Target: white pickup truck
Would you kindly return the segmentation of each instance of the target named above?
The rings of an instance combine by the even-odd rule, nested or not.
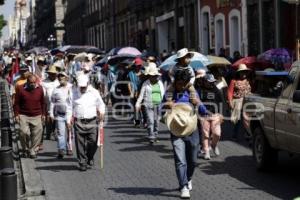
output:
[[[291,153],[300,153],[300,61],[293,63],[291,70],[285,74],[283,73],[279,76],[281,74],[276,72],[272,73],[265,73],[257,74],[258,80],[257,82],[258,90],[264,85],[259,82],[259,80],[274,84],[261,90],[265,93],[255,93],[250,95],[245,98],[244,111],[246,112],[246,116],[251,117],[245,124],[247,124],[245,128],[252,138],[253,155],[256,163],[259,170],[265,170],[275,165],[278,159],[278,151],[281,150],[287,151]],[[277,76],[270,78],[270,75],[274,74]],[[278,81],[277,83],[273,81]],[[254,109],[250,111],[249,109]]]

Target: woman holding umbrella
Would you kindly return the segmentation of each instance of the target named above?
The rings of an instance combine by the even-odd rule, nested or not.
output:
[[[243,100],[245,96],[250,94],[251,92],[251,86],[248,77],[250,70],[245,64],[240,64],[236,72],[236,75],[235,79],[231,80],[230,85],[228,91],[228,95],[227,93],[229,105],[232,111],[231,118],[232,123],[233,121],[234,127],[233,139],[237,139],[238,132],[241,127],[241,116],[242,112]]]

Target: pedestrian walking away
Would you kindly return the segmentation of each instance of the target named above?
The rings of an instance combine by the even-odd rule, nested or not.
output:
[[[74,127],[76,148],[80,171],[85,171],[89,168],[93,166],[94,160],[94,155],[97,150],[97,141],[98,127],[97,116],[100,121],[104,120],[105,109],[105,105],[98,91],[89,84],[89,80],[88,76],[84,75],[80,75],[78,78],[78,87],[74,89],[73,94],[73,103]]]

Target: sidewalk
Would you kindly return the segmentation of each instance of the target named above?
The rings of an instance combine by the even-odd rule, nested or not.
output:
[[[94,169],[84,172],[78,171],[75,157],[67,157],[62,160],[56,160],[56,142],[52,141],[45,141],[44,151],[40,153],[35,163],[45,189],[47,200],[97,200],[102,199],[107,200],[111,200],[174,199],[179,198],[178,185],[175,173],[172,151],[168,133],[164,126],[162,129],[160,143],[150,147],[145,139],[146,133],[146,129],[133,128],[131,122],[113,121],[111,120],[105,128],[104,165],[104,170],[99,170],[99,153],[96,154],[96,165]],[[220,143],[221,156],[210,161],[206,161],[199,159],[199,165],[195,172],[193,183],[192,199],[252,199],[291,199],[300,194],[297,182],[298,178],[294,178],[291,174],[282,175],[282,171],[276,172],[272,174],[265,174],[257,173],[252,158],[251,150],[247,147],[228,140],[225,140]]]

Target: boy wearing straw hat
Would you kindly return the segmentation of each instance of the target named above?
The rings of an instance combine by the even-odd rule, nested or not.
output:
[[[173,76],[178,72],[180,72],[185,71],[185,72],[189,77],[189,81],[186,85],[185,88],[189,91],[190,95],[191,103],[195,105],[196,105],[200,102],[197,102],[195,97],[196,93],[196,91],[193,84],[194,84],[195,80],[195,74],[193,69],[190,65],[191,59],[194,55],[193,53],[189,52],[187,48],[183,48],[177,52],[177,57],[176,61],[177,63],[170,71],[170,75],[172,82],[167,90],[167,94],[166,98],[167,102],[170,102],[172,98],[172,95],[174,91],[174,83],[176,78]]]

